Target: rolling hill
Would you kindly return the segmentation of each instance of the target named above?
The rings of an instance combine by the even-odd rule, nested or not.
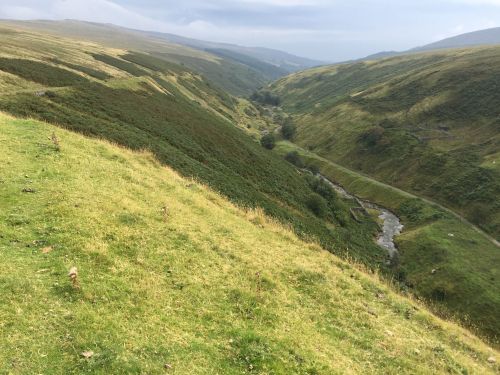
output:
[[[246,96],[269,82],[285,75],[292,71],[304,69],[319,64],[319,62],[301,58],[277,51],[258,48],[249,48],[231,45],[199,41],[173,35],[129,29],[108,24],[102,24],[72,20],[64,21],[1,21],[0,25],[39,32],[49,33],[58,36],[80,40],[86,40],[110,47],[138,51],[153,55],[159,58],[176,64],[180,64],[196,72],[224,90],[234,95]]]
[[[261,210],[243,210],[228,202],[224,197],[162,165],[151,152],[134,151],[33,120],[18,120],[0,113],[1,174],[0,187],[0,329],[0,373],[100,374],[165,373],[188,374],[356,374],[363,373],[396,374],[491,374],[497,373],[499,353],[456,325],[438,319],[420,305],[396,294],[375,276],[366,274],[315,245],[301,241],[292,232],[265,216]],[[75,284],[68,277],[68,269],[77,267]]]
[[[498,239],[500,235],[500,208],[498,198],[500,194],[500,148],[498,92],[500,48],[492,47],[483,49],[461,50],[410,55],[371,62],[364,62],[314,69],[285,78],[272,85],[274,92],[282,98],[285,109],[295,116],[299,127],[297,143],[325,157],[393,185],[435,200],[457,211]]]
[[[413,48],[406,51],[386,51],[373,54],[358,60],[359,61],[365,61],[374,60],[416,53],[446,49],[454,49],[461,48],[500,45],[500,28],[491,28],[489,29],[481,30],[463,34],[441,40],[422,46]]]
[[[265,149],[248,133],[255,134],[267,127],[270,120],[261,115],[261,108],[227,93],[193,69],[157,56],[160,52],[131,49],[36,32],[10,25],[0,30],[0,110],[19,119],[2,115],[2,200],[0,242],[5,249],[0,292],[12,302],[1,312],[9,332],[5,337],[6,372],[43,371],[53,363],[56,373],[91,371],[103,373],[159,372],[159,363],[180,368],[180,373],[227,373],[242,372],[273,373],[330,373],[342,370],[392,373],[411,368],[420,372],[475,372],[496,371],[496,364],[487,357],[497,354],[454,325],[443,323],[412,302],[396,296],[376,278],[359,275],[353,267],[322,251],[320,247],[391,279],[395,271],[386,266],[386,252],[373,241],[380,228],[372,217],[351,214],[357,203],[342,197],[309,172],[295,168],[278,154]],[[397,274],[403,293],[416,268],[424,281],[437,261],[451,266],[414,290],[419,297],[436,296],[433,311],[467,318],[466,324],[495,344],[499,328],[495,313],[500,305],[496,270],[490,265],[498,263],[498,253],[484,246],[485,239],[472,231],[457,236],[455,241],[468,240],[456,253],[436,252],[428,242],[413,241],[413,257],[426,247],[422,263],[405,262],[409,275]],[[371,295],[347,292],[345,310],[334,312],[340,300],[322,273],[332,265],[327,258],[348,274],[336,280],[343,291],[344,279],[368,285]],[[411,347],[418,361],[391,351],[392,360],[386,360],[385,349],[375,349],[378,359],[371,358],[381,328],[393,341],[396,327],[406,327],[389,348],[400,347],[401,340],[423,338],[431,346]],[[412,198],[403,216],[425,221],[448,218],[443,210],[422,208]],[[294,329],[307,335],[311,347],[304,352],[290,349],[296,345],[283,327],[301,321]],[[470,246],[485,254],[476,264],[458,256]],[[40,313],[53,320],[38,327],[40,340],[27,337]],[[367,327],[367,316],[394,316],[394,323]],[[369,301],[385,301],[389,294],[407,307],[372,307]],[[80,269],[79,284],[71,287],[66,275],[70,263]],[[281,94],[299,125],[299,138],[304,134],[299,105],[288,106],[288,98]],[[243,273],[257,279],[254,295],[242,280]],[[172,45],[169,53],[197,54],[202,52]],[[224,216],[226,211],[242,220],[234,226]],[[41,353],[37,360],[29,362],[23,352]],[[171,320],[154,313],[161,311],[178,314]],[[289,263],[306,269],[287,272]],[[199,353],[199,360],[185,360],[191,353]],[[32,258],[40,252],[53,260]],[[311,298],[307,312],[299,307]],[[180,221],[165,229],[174,216]],[[314,261],[315,273],[305,267]],[[325,343],[324,352],[312,347]],[[159,329],[172,321],[175,327]],[[448,248],[456,243],[446,237]],[[286,285],[276,290],[279,279]],[[51,343],[46,351],[39,344]],[[377,72],[371,83],[383,76]],[[278,237],[267,237],[267,229]],[[168,344],[160,344],[171,333]],[[55,359],[62,350],[65,358]],[[26,320],[14,319],[20,313]]]
[[[143,33],[178,44],[195,48],[201,50],[222,50],[249,57],[274,66],[279,68],[289,73],[305,69],[324,64],[324,62],[297,56],[281,51],[260,47],[248,47],[225,43],[212,42],[193,39],[171,34],[143,31]]]
[[[269,89],[281,99],[283,110],[291,115],[298,129],[294,142],[307,160],[316,162],[323,174],[342,184],[353,193],[389,208],[401,216],[406,227],[404,233],[397,241],[400,249],[400,263],[394,271],[400,280],[419,295],[473,319],[480,318],[483,312],[497,310],[500,302],[493,291],[498,287],[497,265],[499,260],[498,240],[500,232],[500,152],[498,80],[500,61],[500,48],[490,47],[410,55],[382,60],[324,67],[298,73],[277,81]],[[479,324],[495,337],[499,329],[490,325],[496,319],[491,316]],[[482,234],[473,228],[464,217],[491,235]],[[493,305],[480,307],[483,302]],[[443,205],[455,213],[444,210]]]

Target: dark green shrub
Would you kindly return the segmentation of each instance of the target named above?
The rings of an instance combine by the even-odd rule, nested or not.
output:
[[[294,123],[293,123],[291,119],[287,118],[284,125],[282,126],[281,131],[283,138],[289,140],[293,139],[296,133],[296,127]]]
[[[147,75],[147,72],[139,68],[135,64],[125,61],[121,60],[111,56],[104,54],[92,54],[93,58],[106,64],[127,72],[133,75],[138,77],[140,76]]]
[[[317,165],[313,164],[310,164],[305,167],[314,175],[318,175],[320,173],[320,169]]]
[[[270,150],[274,149],[275,145],[275,138],[273,134],[267,134],[263,136],[261,140],[261,145],[265,148]]]
[[[131,53],[119,56],[123,59],[153,71],[164,72],[177,72],[177,73],[187,70],[180,67],[180,66],[159,58],[150,55],[134,52],[129,52]]]
[[[247,107],[244,109],[244,113],[248,116],[251,117],[255,117],[257,115],[255,111],[255,109],[254,111],[251,107]]]
[[[313,193],[307,198],[306,205],[317,217],[323,218],[325,217],[328,210],[328,207],[326,202],[324,198],[321,196],[317,194]]]
[[[374,147],[378,145],[381,141],[384,135],[385,130],[381,127],[377,126],[372,128],[371,128],[361,134],[360,133],[359,140],[360,142],[369,147]]]
[[[48,60],[59,65],[63,65],[74,70],[76,70],[84,73],[90,76],[101,80],[105,80],[113,77],[110,76],[110,75],[104,72],[87,67],[62,61],[58,59],[54,58]]]
[[[87,82],[87,79],[75,73],[37,61],[21,59],[0,58],[0,70],[16,75],[27,80],[35,82],[46,86],[59,87],[80,84]]]
[[[400,205],[399,211],[402,216],[404,216],[413,222],[419,222],[421,218],[424,205],[422,201],[418,199],[411,199],[404,202]]]
[[[334,211],[334,216],[336,220],[342,227],[346,227],[349,221],[349,216],[346,211],[338,209]]]
[[[467,219],[474,223],[482,224],[490,221],[494,211],[491,209],[493,208],[491,204],[481,202],[477,202],[468,207],[466,214]]]
[[[304,166],[305,165],[303,160],[297,151],[294,151],[287,153],[285,157],[285,160],[299,168],[303,168]]]
[[[281,102],[280,98],[276,95],[275,95],[268,91],[258,91],[254,93],[253,93],[251,97],[251,100],[264,105],[279,106]]]
[[[312,190],[330,202],[336,200],[337,196],[337,194],[333,188],[323,179],[319,177],[311,177],[309,178],[308,179],[308,183]]]

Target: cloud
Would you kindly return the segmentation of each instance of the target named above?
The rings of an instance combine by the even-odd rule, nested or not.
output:
[[[233,3],[238,3],[257,4],[261,5],[264,4],[268,6],[288,7],[307,6],[316,6],[320,5],[325,4],[325,1],[315,0],[238,0]]]
[[[51,14],[42,11],[42,10],[27,6],[5,5],[0,5],[0,18],[13,19],[19,19],[24,20],[35,19],[50,18]]]
[[[21,5],[0,5],[0,17],[10,19],[77,19],[96,22],[111,23],[138,28],[152,28],[157,29],[166,27],[165,23],[142,15],[112,1],[108,0],[56,0],[32,1],[20,0]]]
[[[500,7],[500,0],[450,0],[453,2],[465,4],[474,5],[485,5],[496,6]]]
[[[112,23],[124,26],[129,26],[137,28],[165,28],[165,23],[150,18],[130,10],[114,2],[107,0],[58,0],[53,2],[51,9],[54,18],[59,19],[70,18],[81,19],[98,22],[108,23]]]
[[[132,28],[174,33],[194,38],[286,49],[294,53],[327,60],[339,60],[358,57],[380,50],[406,49],[431,42],[441,38],[498,25],[498,21],[494,22],[495,7],[500,6],[500,0],[280,0],[54,0],[0,0],[0,18],[23,19],[75,19],[114,24]]]

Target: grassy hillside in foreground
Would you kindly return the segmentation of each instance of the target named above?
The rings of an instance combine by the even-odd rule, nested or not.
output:
[[[487,360],[500,355],[463,329],[434,317],[422,307],[397,295],[374,277],[363,273],[315,245],[305,243],[258,211],[243,211],[210,190],[167,169],[149,153],[137,153],[35,121],[15,120],[0,114],[0,299],[0,372],[14,374],[40,373],[61,374],[164,374],[352,374],[367,373],[392,374],[495,374],[500,368]],[[73,288],[67,274],[72,266],[78,267],[78,288]]]
[[[500,81],[500,47],[490,47],[417,54],[387,59],[319,68],[289,76],[272,85],[273,91],[281,97],[285,110],[293,115],[299,127],[296,143],[334,162],[367,174],[389,184],[437,201],[459,213],[498,239],[500,235],[500,94],[498,88]]]
[[[181,43],[172,42],[161,34],[150,33],[128,29],[108,24],[102,24],[69,20],[63,21],[0,21],[0,26],[17,29],[30,30],[37,33],[42,32],[65,38],[73,38],[80,41],[84,40],[100,44],[108,47],[139,51],[144,53],[151,54],[168,62],[182,65],[202,75],[213,84],[234,95],[245,96],[273,80],[286,75],[287,71],[265,61],[224,50],[216,51],[207,51],[210,47],[198,49]]]
[[[324,176],[338,183],[351,193],[362,199],[370,201],[387,208],[398,215],[405,226],[403,233],[395,239],[399,250],[399,256],[391,271],[400,283],[414,294],[426,300],[436,312],[445,316],[455,315],[464,324],[498,341],[500,329],[500,323],[497,317],[500,308],[499,271],[495,265],[500,264],[500,251],[487,237],[459,219],[451,213],[437,206],[408,193],[374,180],[329,161],[288,142],[280,142],[277,149],[280,154],[285,155],[292,151],[298,151],[306,163],[316,165]]]

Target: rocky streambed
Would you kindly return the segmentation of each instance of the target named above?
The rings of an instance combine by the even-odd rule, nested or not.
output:
[[[378,211],[379,215],[378,216],[382,223],[381,228],[377,242],[379,246],[387,251],[388,255],[388,263],[391,264],[398,261],[398,250],[394,241],[395,237],[401,234],[404,227],[401,223],[400,219],[393,213],[389,210],[372,202],[362,200],[346,191],[342,186],[333,182],[321,175],[318,176],[329,184],[338,194],[344,198],[355,200],[358,204],[360,208],[366,212],[369,210],[373,210]]]

